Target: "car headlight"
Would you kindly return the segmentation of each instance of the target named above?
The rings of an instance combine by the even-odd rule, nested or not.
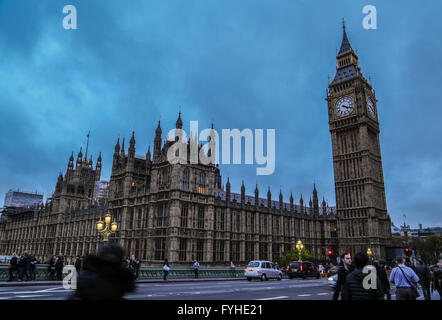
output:
[[[328,277],[329,282],[330,281],[333,281],[334,280],[333,277]]]

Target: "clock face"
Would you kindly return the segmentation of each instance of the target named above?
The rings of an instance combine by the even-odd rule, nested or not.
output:
[[[370,98],[369,96],[367,99],[367,108],[369,112],[369,113],[373,118],[375,115],[375,108],[374,104]]]
[[[343,116],[345,116],[351,113],[354,107],[354,102],[352,98],[347,96],[345,96],[340,99],[337,102],[335,106],[335,111],[338,115]]]

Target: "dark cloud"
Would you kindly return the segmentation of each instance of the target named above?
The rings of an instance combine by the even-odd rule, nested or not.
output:
[[[382,154],[389,212],[395,222],[400,223],[404,212],[411,224],[440,225],[442,201],[438,194],[441,189],[441,149],[436,146],[442,135],[440,120],[442,116],[440,83],[442,67],[437,59],[441,56],[439,2],[423,5],[409,0],[398,5],[381,1],[371,1],[378,8],[378,30],[364,30],[361,25],[363,1],[185,1],[174,0],[162,1],[70,1],[78,10],[78,30],[63,30],[62,25],[64,3],[54,0],[0,1],[0,91],[1,141],[0,195],[13,186],[50,193],[60,170],[65,170],[70,153],[85,145],[87,132],[91,130],[90,153],[96,158],[100,150],[103,155],[103,179],[109,178],[113,147],[118,135],[128,138],[135,131],[137,154],[144,154],[153,141],[157,121],[161,118],[164,133],[173,128],[180,107],[186,130],[190,120],[199,120],[200,130],[213,122],[220,133],[222,128],[276,129],[276,169],[272,176],[256,176],[256,166],[221,165],[223,177],[230,177],[233,191],[239,191],[242,178],[250,195],[258,182],[261,195],[265,195],[269,185],[275,200],[281,187],[285,200],[293,193],[296,200],[301,195],[308,201],[315,182],[321,197],[334,204],[334,187],[331,145],[325,98],[328,74],[333,77],[335,70],[335,51],[342,38],[341,19],[345,16],[350,42],[358,51],[364,75],[371,76],[379,101]]]

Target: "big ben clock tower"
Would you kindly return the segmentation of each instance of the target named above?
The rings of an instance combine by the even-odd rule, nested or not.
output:
[[[349,251],[353,254],[360,252],[366,252],[370,247],[373,259],[386,259],[386,247],[391,239],[390,219],[387,211],[384,182],[379,137],[379,123],[377,103],[374,90],[371,85],[362,74],[357,55],[352,48],[347,36],[344,21],[343,23],[343,38],[341,46],[336,58],[337,62],[335,77],[328,87],[327,96],[329,120],[329,128],[331,133],[335,184],[336,203],[338,219],[339,249],[340,253]]]

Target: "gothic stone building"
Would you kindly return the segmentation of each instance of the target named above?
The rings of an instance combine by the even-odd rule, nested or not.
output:
[[[95,228],[97,221],[109,211],[119,224],[119,230],[110,239],[120,243],[130,252],[140,258],[144,265],[161,265],[165,258],[175,265],[189,266],[195,259],[207,266],[226,266],[231,260],[239,266],[253,259],[265,259],[274,260],[287,250],[293,249],[297,240],[302,240],[306,248],[319,260],[326,260],[328,249],[335,254],[372,250],[375,258],[385,259],[385,249],[391,238],[389,218],[386,207],[379,139],[379,125],[374,90],[362,75],[356,54],[351,47],[344,28],[343,42],[337,57],[337,72],[327,91],[329,122],[332,142],[336,197],[336,208],[328,206],[324,200],[320,203],[315,185],[308,206],[300,199],[296,205],[291,194],[289,202],[284,202],[281,190],[278,201],[274,201],[269,187],[266,197],[260,197],[257,185],[253,196],[246,194],[243,181],[240,193],[233,193],[228,178],[224,189],[219,167],[213,164],[171,163],[167,160],[167,153],[173,142],[183,143],[189,154],[194,139],[185,142],[178,137],[174,140],[162,142],[162,130],[159,122],[155,134],[153,156],[149,147],[144,157],[135,153],[135,138],[133,133],[126,153],[123,139],[121,147],[118,139],[114,151],[108,197],[105,202],[94,200],[94,183],[101,178],[101,154],[93,170],[92,159],[82,158],[81,149],[74,170],[72,154],[65,175],[60,174],[53,195],[46,204],[35,208],[6,209],[0,224],[0,254],[20,253],[26,250],[36,255],[39,260],[46,261],[54,254],[63,253],[70,262],[77,255],[93,253],[103,241]],[[175,128],[183,128],[180,113]]]

